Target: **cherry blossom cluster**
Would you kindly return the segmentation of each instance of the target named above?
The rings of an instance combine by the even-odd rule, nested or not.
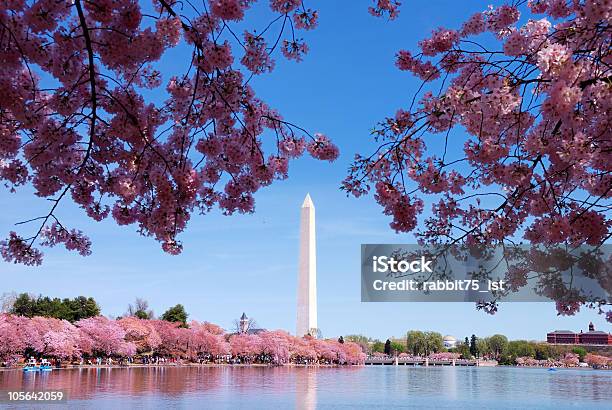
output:
[[[612,97],[610,57],[612,42],[612,2],[598,1],[532,0],[494,7],[473,15],[458,29],[438,28],[430,37],[419,42],[419,52],[398,51],[396,62],[398,68],[412,73],[424,81],[411,105],[379,124],[374,133],[379,148],[370,156],[357,155],[344,182],[344,190],[357,197],[373,190],[385,214],[392,217],[391,227],[398,232],[407,232],[421,226],[416,235],[422,243],[455,243],[496,245],[504,242],[527,240],[534,244],[549,245],[558,244],[600,246],[608,241],[612,233],[610,214],[612,207]],[[585,300],[566,294],[556,303],[560,313],[572,315]],[[416,218],[425,211],[425,199],[431,204],[431,214],[419,225]],[[514,286],[524,284],[523,271],[513,270]]]
[[[136,224],[140,233],[155,238],[166,252],[179,253],[183,247],[178,238],[194,212],[206,213],[217,206],[226,214],[254,211],[254,192],[288,175],[289,160],[307,152],[319,159],[334,161],[339,151],[326,137],[311,134],[288,121],[256,95],[251,77],[273,70],[276,47],[288,59],[301,61],[309,49],[297,30],[311,30],[317,25],[317,11],[306,8],[301,0],[269,0],[270,20],[261,22],[251,18],[248,25],[263,27],[240,35],[231,26],[247,19],[252,0],[210,0],[189,7],[175,0],[151,0],[155,12],[144,12],[137,0],[64,1],[40,0],[1,2],[0,17],[0,181],[12,192],[29,183],[37,195],[50,201],[49,213],[26,221],[36,225],[29,236],[12,232],[0,244],[3,259],[17,263],[40,264],[42,256],[36,245],[62,245],[83,255],[90,254],[90,242],[81,231],[61,225],[57,208],[67,200],[75,203],[96,222],[111,216],[119,225]],[[163,74],[159,68],[167,50],[180,44],[187,45],[190,52],[174,64],[177,72]]]
[[[142,353],[148,353],[194,361],[207,360],[213,362],[222,356],[234,358],[242,363],[263,363],[280,365],[291,363],[328,364],[363,364],[366,356],[358,344],[351,342],[340,343],[335,340],[320,340],[309,337],[299,338],[282,331],[263,331],[257,334],[229,334],[213,323],[192,321],[187,327],[161,320],[150,320],[127,317],[115,320],[100,316],[80,320],[74,324],[64,320],[40,317],[29,318],[0,313],[0,359],[11,362],[16,360],[28,350],[45,357],[54,357],[62,359],[76,359],[86,356],[124,357]]]
[[[387,15],[389,20],[393,20],[398,17],[399,13],[399,7],[401,6],[401,2],[394,0],[374,0],[375,5],[368,8],[370,14],[377,17],[381,17]]]
[[[612,358],[607,356],[599,355],[591,353],[587,353],[585,357],[585,362],[593,366],[608,366],[608,367],[612,366]]]

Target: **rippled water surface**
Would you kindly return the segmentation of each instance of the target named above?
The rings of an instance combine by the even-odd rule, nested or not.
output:
[[[328,408],[386,408],[395,407],[418,408],[509,409],[541,408],[552,409],[612,409],[612,371],[560,370],[551,373],[545,369],[435,367],[375,366],[377,367],[323,368],[216,367],[79,369],[59,370],[48,373],[24,373],[20,371],[0,371],[0,392],[15,391],[65,390],[68,400],[52,408],[67,406],[74,408],[223,408],[227,409],[246,408],[277,409],[292,408],[305,409]],[[18,406],[9,403],[9,407],[24,408],[23,403]],[[6,406],[8,402],[2,400],[0,407]]]

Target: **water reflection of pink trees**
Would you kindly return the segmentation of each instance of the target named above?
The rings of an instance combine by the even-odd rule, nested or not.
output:
[[[131,357],[137,355],[152,355],[199,363],[255,363],[281,365],[290,364],[363,364],[365,355],[359,345],[351,342],[341,343],[335,340],[320,340],[309,337],[299,338],[281,330],[266,331],[255,334],[226,334],[222,328],[212,323],[192,321],[188,327],[181,327],[177,324],[161,320],[140,319],[132,317],[114,320],[101,316],[84,319],[72,324],[66,321],[42,317],[29,318],[5,314],[0,317],[0,360],[10,364],[27,354],[53,358],[79,360],[83,357]]]
[[[117,395],[130,396],[140,396],[162,394],[179,394],[211,391],[221,388],[224,375],[223,369],[207,367],[152,367],[148,368],[86,368],[66,370],[52,374],[42,373],[27,373],[15,371],[7,372],[0,372],[0,385],[7,389],[18,390],[61,390],[65,391],[69,400],[94,398],[98,394],[109,392]]]

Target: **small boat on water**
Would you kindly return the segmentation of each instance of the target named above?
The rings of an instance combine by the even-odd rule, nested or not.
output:
[[[36,359],[32,358],[30,358],[25,366],[24,365],[23,371],[26,372],[49,371],[53,370],[52,369],[51,363],[46,359],[42,359],[40,365],[37,363]]]
[[[46,359],[41,360],[40,369],[42,371],[51,371],[52,369],[51,363]]]
[[[30,365],[26,366],[23,369],[24,372],[33,372],[40,371],[40,368],[36,366],[37,367],[29,366]]]
[[[557,368],[554,366],[550,366],[552,367],[549,367],[548,371],[551,372],[557,371]]]
[[[23,371],[26,372],[33,372],[41,370],[36,361],[36,359],[32,358],[30,358],[27,363],[25,367],[24,365]]]

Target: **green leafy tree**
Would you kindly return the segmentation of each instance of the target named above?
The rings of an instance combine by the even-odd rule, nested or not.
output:
[[[378,352],[383,353],[385,349],[385,343],[379,340],[375,340],[372,344],[372,352]]]
[[[460,354],[462,358],[466,359],[470,359],[471,357],[469,346],[469,341],[468,344],[464,343],[458,345],[456,349],[458,354]]]
[[[536,353],[535,344],[531,342],[523,340],[517,340],[515,341],[510,341],[508,344],[507,353],[503,356],[501,361],[505,364],[514,364],[517,357],[528,357],[535,358]]]
[[[64,298],[64,299],[45,297],[41,296],[35,297],[31,296],[26,293],[22,293],[16,299],[10,311],[12,314],[29,317],[39,316],[56,318],[75,322],[82,319],[99,315],[100,309],[97,303],[93,298],[89,297],[80,296],[73,299]]]
[[[425,332],[425,355],[429,355],[431,353],[436,353],[442,351],[444,348],[443,337],[440,333],[436,332]]]
[[[173,322],[179,322],[182,326],[186,326],[187,319],[188,315],[185,310],[184,306],[181,304],[177,304],[166,311],[161,317],[161,319],[166,321]]]
[[[407,332],[407,351],[413,355],[424,356],[428,355],[431,353],[439,352],[444,349],[443,336],[437,332],[425,332],[414,330]]]
[[[394,355],[396,355],[404,352],[406,348],[405,345],[399,342],[396,342],[392,341],[391,344],[391,350]]]
[[[426,347],[426,337],[424,332],[415,330],[410,330],[412,331],[407,332],[407,351],[413,355],[423,355],[425,351]]]
[[[554,347],[543,343],[539,343],[534,345],[535,353],[535,359],[540,360],[545,360],[549,358],[554,358],[556,355]]]
[[[496,334],[486,339],[487,340],[490,350],[494,357],[497,359],[504,354],[508,347],[508,340],[506,336],[500,334]]]
[[[586,358],[587,353],[586,349],[582,347],[574,347],[573,349],[572,347],[572,352],[578,355],[581,362],[584,362],[585,356]]]
[[[26,293],[22,293],[16,298],[10,311],[10,313],[21,316],[32,317],[34,316],[34,305],[36,300],[32,297]]]
[[[483,357],[490,356],[492,352],[489,343],[489,338],[480,338],[476,340],[476,345],[477,357],[481,358]]]
[[[149,319],[149,316],[146,311],[141,310],[137,310],[134,315],[136,317],[140,319]]]
[[[71,318],[70,321],[75,322],[85,318],[97,316],[100,314],[100,310],[99,306],[95,300],[91,297],[80,296],[70,300],[65,300],[67,305],[70,306],[70,314]]]

